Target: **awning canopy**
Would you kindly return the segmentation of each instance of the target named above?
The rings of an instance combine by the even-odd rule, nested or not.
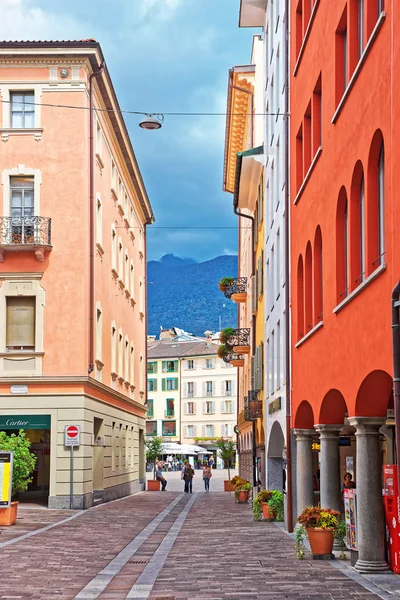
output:
[[[180,444],[171,442],[169,443],[163,443],[163,454],[180,454],[185,455],[208,454],[213,454],[204,448],[200,446],[189,444]]]
[[[254,212],[258,196],[258,191],[262,170],[264,163],[264,147],[262,145],[246,151],[237,153],[236,171],[234,195],[234,206],[240,209],[247,209]]]

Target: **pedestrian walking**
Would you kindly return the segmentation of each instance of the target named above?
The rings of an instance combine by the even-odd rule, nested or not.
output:
[[[183,478],[185,483],[184,492],[187,493],[192,493],[192,483],[195,473],[193,469],[189,463],[187,461],[183,474]]]
[[[210,468],[209,466],[205,466],[203,469],[203,473],[202,475],[205,488],[205,491],[209,491],[210,478],[212,477],[212,473]]]
[[[212,469],[214,464],[214,459],[212,455],[209,459],[209,462],[208,462],[210,469]]]
[[[162,489],[160,490],[164,492],[167,485],[167,481],[163,475],[162,470],[162,463],[158,463],[156,469],[156,480],[161,482]]]

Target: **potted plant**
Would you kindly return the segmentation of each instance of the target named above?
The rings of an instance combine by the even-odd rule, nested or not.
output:
[[[217,352],[217,354],[220,359],[224,360],[224,359],[228,354],[232,352],[232,349],[228,346],[226,344],[222,344],[218,347]]]
[[[218,284],[220,291],[224,293],[226,290],[235,280],[233,277],[223,277]]]
[[[239,503],[247,503],[248,501],[249,493],[251,489],[251,483],[245,480],[241,481],[237,482],[235,486],[235,500]]]
[[[235,329],[230,327],[231,328],[226,328],[222,330],[220,334],[220,338],[221,344],[225,344],[230,348],[232,348],[232,346],[229,342],[235,335],[236,334],[236,330]]]
[[[215,441],[215,446],[218,448],[220,457],[224,462],[224,466],[228,471],[228,480],[224,480],[224,491],[234,491],[229,489],[230,479],[230,470],[232,467],[233,460],[235,456],[236,449],[236,445],[234,441],[222,437]]]
[[[276,490],[271,490],[271,497],[268,501],[268,505],[269,509],[274,515],[276,521],[284,521],[284,509],[283,492]]]
[[[8,435],[3,431],[0,432],[0,450],[13,452],[12,497],[13,499],[18,492],[22,492],[27,490],[29,484],[32,480],[32,475],[37,459],[35,455],[30,452],[31,442],[26,437],[24,430],[20,430],[18,435],[14,434]],[[4,526],[15,525],[17,517],[18,502],[14,500],[11,503],[10,507],[0,508],[0,525]]]
[[[266,490],[261,490],[257,495],[254,502],[259,504],[264,520],[273,521],[275,517],[274,511],[270,508],[268,503],[272,496],[272,491]]]
[[[162,437],[156,437],[145,439],[146,447],[146,461],[153,464],[153,480],[147,480],[147,487],[148,491],[160,491],[160,481],[156,481],[156,465],[157,461],[163,452],[163,441]]]
[[[339,523],[338,519],[340,516],[340,512],[327,508],[322,508],[318,506],[311,506],[305,508],[297,520],[305,529],[309,540],[313,556],[332,555],[334,536]]]

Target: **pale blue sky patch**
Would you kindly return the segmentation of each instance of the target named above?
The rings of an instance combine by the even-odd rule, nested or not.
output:
[[[0,39],[79,39],[93,37],[100,42],[115,86],[121,108],[149,112],[225,112],[228,74],[229,67],[249,63],[253,34],[259,31],[238,28],[239,0],[68,0],[0,0]],[[148,259],[159,259],[165,252],[205,260],[237,249],[237,232],[234,228],[237,222],[232,209],[232,196],[222,192],[225,116],[166,116],[162,130],[151,132],[143,131],[138,126],[139,118],[129,114],[125,118],[156,218],[155,228],[148,228]],[[232,229],[175,230],[165,228],[176,225],[232,226]]]

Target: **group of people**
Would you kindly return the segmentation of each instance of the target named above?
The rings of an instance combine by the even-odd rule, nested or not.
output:
[[[195,472],[187,459],[183,464],[181,472],[181,478],[184,482],[184,493],[192,493],[193,479],[195,475]],[[202,477],[204,485],[205,491],[209,493],[210,485],[210,480],[212,476],[212,468],[213,460],[210,466],[210,464],[204,466],[202,472]],[[167,481],[163,474],[163,463],[159,462],[156,466],[156,480],[161,482],[161,491],[166,491]]]

